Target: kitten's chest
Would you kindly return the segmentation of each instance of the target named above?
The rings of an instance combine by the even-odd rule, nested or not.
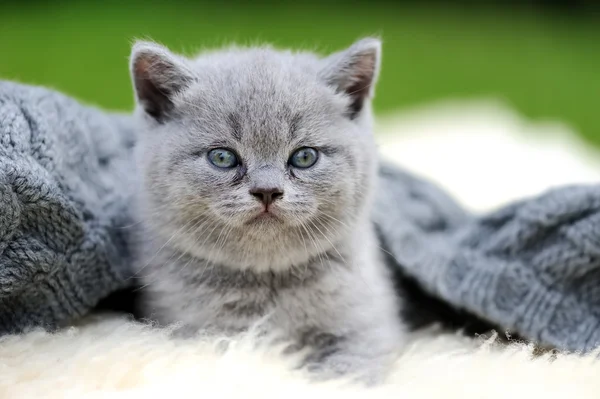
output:
[[[214,269],[206,272],[201,278],[189,276],[180,279],[184,286],[174,288],[173,295],[177,297],[186,296],[180,303],[180,313],[174,316],[178,319],[201,329],[234,330],[232,331],[244,330],[267,318],[272,321],[284,325],[289,324],[286,315],[293,314],[301,318],[299,313],[304,313],[296,307],[307,309],[308,305],[305,294],[319,283],[321,274],[310,267],[306,267],[303,274],[295,273],[255,273],[225,269]]]
[[[255,324],[263,318],[276,312],[282,296],[290,289],[272,276],[257,276],[247,273],[224,271],[216,271],[211,275],[199,280],[187,280],[184,287],[173,294],[187,296],[181,304],[181,313],[178,318],[201,329],[216,329],[220,331],[233,331],[244,330]]]
[[[190,258],[171,263],[162,263],[165,267],[157,268],[154,282],[150,286],[153,293],[154,304],[162,322],[180,322],[198,329],[215,329],[219,331],[234,331],[245,330],[263,319],[268,318],[277,324],[287,326],[290,322],[288,315],[294,314],[293,320],[302,319],[308,310],[314,308],[315,304],[309,302],[307,293],[311,292],[323,281],[323,269],[310,263],[301,268],[291,269],[287,272],[268,272],[258,273],[250,271],[236,270],[222,265],[204,264],[202,260]]]

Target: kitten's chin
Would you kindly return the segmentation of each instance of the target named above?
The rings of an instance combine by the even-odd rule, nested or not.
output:
[[[262,211],[254,216],[253,216],[245,222],[246,225],[255,226],[264,226],[266,227],[275,224],[281,224],[284,222],[280,215],[277,215],[276,213],[268,211]]]

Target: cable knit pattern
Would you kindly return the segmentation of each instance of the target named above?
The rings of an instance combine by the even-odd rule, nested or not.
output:
[[[40,326],[52,329],[87,312],[103,297],[126,284],[126,275],[130,260],[123,226],[131,223],[125,208],[131,185],[127,173],[131,171],[131,152],[134,140],[129,117],[106,113],[79,104],[70,98],[46,89],[0,81],[0,333],[19,332],[29,327]]]
[[[514,203],[488,215],[475,217],[462,212],[451,199],[435,187],[385,165],[382,169],[383,184],[390,192],[377,198],[378,203],[374,211],[374,219],[399,266],[415,278],[431,293],[458,307],[462,308],[533,340],[569,351],[588,352],[600,345],[600,186],[577,186],[555,189],[537,197]]]

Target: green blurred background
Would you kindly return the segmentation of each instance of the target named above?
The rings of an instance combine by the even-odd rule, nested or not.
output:
[[[536,119],[557,119],[568,123],[593,143],[600,145],[600,14],[593,7],[594,1],[584,3],[528,2],[509,6],[502,2],[483,5],[479,2],[400,2],[323,0],[319,2],[213,2],[174,0],[163,2],[148,0],[116,1],[12,1],[0,3],[0,78],[50,86],[68,93],[88,102],[112,109],[131,109],[133,102],[127,67],[130,44],[134,38],[153,38],[181,52],[192,53],[201,49],[234,42],[249,44],[267,41],[276,45],[318,50],[324,52],[341,48],[363,35],[376,34],[384,39],[384,63],[375,105],[377,112],[382,113],[443,99],[493,97],[501,99],[526,116]]]

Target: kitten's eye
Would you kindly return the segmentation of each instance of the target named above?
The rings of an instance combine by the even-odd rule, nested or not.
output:
[[[215,166],[221,168],[232,168],[238,166],[239,162],[236,155],[231,151],[227,149],[221,148],[210,150],[207,155],[209,161]]]
[[[297,168],[308,168],[313,166],[317,162],[318,158],[318,152],[313,148],[308,147],[304,147],[297,150],[293,153],[288,162],[293,166]]]

